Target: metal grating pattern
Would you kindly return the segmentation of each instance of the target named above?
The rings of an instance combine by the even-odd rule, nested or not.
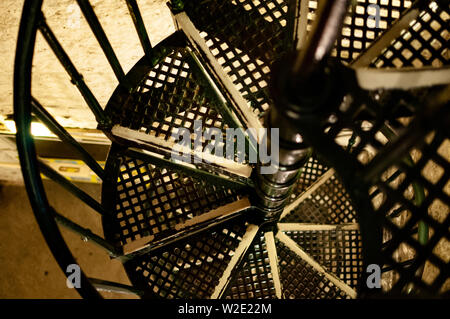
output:
[[[400,17],[403,11],[411,6],[412,1],[406,0],[357,0],[354,9],[350,8],[342,30],[341,38],[336,43],[332,55],[340,58],[342,62],[347,63],[351,62],[379,36],[384,30],[388,29],[395,20]],[[308,26],[308,31],[311,30],[318,4],[318,0],[311,0],[309,3]],[[375,5],[379,6],[380,10],[380,16],[378,28],[376,26],[373,17],[376,13]]]
[[[106,226],[114,236],[113,241],[125,244],[129,242],[148,235],[162,235],[168,231],[173,230],[174,226],[187,220],[200,215],[218,207],[237,200],[239,197],[234,190],[219,186],[212,185],[211,183],[160,167],[155,166],[132,158],[117,155],[120,163],[120,171],[116,184],[110,187],[115,187],[114,198],[114,212],[111,219],[106,220]]]
[[[282,243],[278,239],[276,243],[279,261],[279,270],[285,299],[346,299],[348,296],[327,279],[323,275],[319,273]]]
[[[269,259],[265,241],[264,234],[260,232],[259,236],[257,235],[247,253],[243,266],[232,285],[227,294],[226,299],[276,299],[275,289],[272,277],[272,273],[268,257]]]
[[[359,277],[363,270],[362,251],[362,244],[360,240],[360,235],[358,230],[342,230],[338,228],[336,230],[316,231],[290,231],[285,233],[293,240],[310,256],[328,271],[333,273],[339,278],[350,286],[354,288],[358,286]]]
[[[292,188],[292,193],[290,197],[287,202],[287,204],[290,204],[310,186],[323,174],[328,170],[328,167],[319,162],[316,158],[310,157],[305,165],[303,166],[300,174]]]
[[[328,213],[326,209],[319,206],[315,203],[314,203],[310,198],[306,199],[296,208],[287,214],[280,222],[291,223],[298,222],[302,223],[325,224],[330,224],[329,219]]]
[[[433,131],[428,137],[413,165],[397,164],[402,174],[400,181],[387,182],[381,180],[376,184],[382,191],[382,203],[375,203],[375,212],[381,216],[403,215],[404,222],[400,223],[391,218],[385,218],[383,223],[391,238],[384,245],[383,255],[388,267],[397,268],[398,278],[394,284],[393,291],[399,291],[412,282],[423,292],[444,292],[450,290],[449,280],[450,276],[448,259],[443,248],[450,241],[450,155],[448,151],[450,144],[450,135],[447,128],[446,134],[442,131]],[[425,245],[421,244],[417,235],[417,224],[420,220],[429,226],[429,240]],[[404,260],[399,259],[399,252],[406,250],[420,261],[409,267],[401,266]],[[414,184],[424,187],[425,198],[421,204],[416,201],[414,193]],[[423,277],[415,270],[424,265],[430,269],[427,276]]]
[[[448,107],[448,88],[434,87],[407,91],[372,92],[368,95],[356,95],[348,107],[337,111],[337,120],[331,129],[325,133],[312,130],[306,133],[305,139],[314,146],[320,155],[332,159],[341,158],[339,165],[345,181],[360,188],[353,193],[360,206],[370,202],[370,196],[377,187],[381,193],[371,200],[372,206],[360,212],[360,220],[377,216],[379,227],[374,227],[371,234],[367,234],[374,242],[379,242],[378,235],[382,226],[392,234],[392,239],[383,244],[380,263],[394,270],[399,278],[393,285],[391,292],[395,294],[402,293],[412,282],[418,293],[435,295],[443,290],[449,290],[448,259],[441,248],[450,238],[450,219],[449,215],[450,199],[449,193],[450,155],[446,150],[450,133],[448,129],[449,118]],[[333,154],[328,153],[332,143],[337,144],[336,139],[343,130],[349,128],[354,132],[356,142],[350,154],[342,148],[335,148]],[[414,261],[407,265],[394,258],[398,251],[406,246],[413,251]],[[417,231],[419,220],[428,225],[430,238],[422,244],[419,241]],[[404,224],[398,225],[388,216],[399,210],[409,211],[410,215]],[[434,269],[431,276],[422,278],[420,268],[424,266]],[[387,180],[382,176],[389,176],[397,170],[400,172],[400,181]],[[314,143],[314,138],[322,133],[325,138],[319,143]],[[388,140],[386,136],[391,129],[402,137],[394,135]],[[371,149],[375,156],[369,159],[365,154],[367,149]],[[367,119],[364,128],[362,121],[355,120],[355,113],[359,117]],[[422,187],[424,196],[413,195]],[[413,153],[417,154],[412,162],[407,158]],[[433,208],[438,202],[440,209]]]
[[[253,0],[218,0],[208,1],[193,0],[185,2],[185,10],[205,41],[210,50],[242,95],[249,103],[251,108],[257,115],[262,116],[272,103],[268,90],[268,84],[270,80],[270,68],[274,62],[290,49],[291,39],[287,29],[288,19],[288,0],[257,1]]]
[[[194,132],[194,122],[200,120],[202,135],[209,129],[215,128],[222,131],[222,143],[217,143],[216,147],[224,149],[225,133],[228,126],[208,97],[206,91],[213,88],[201,86],[204,81],[197,79],[198,75],[193,72],[189,65],[190,52],[185,48],[170,48],[170,53],[152,68],[148,67],[149,71],[147,75],[138,85],[134,92],[124,97],[115,97],[123,101],[115,108],[111,107],[115,103],[110,103],[108,110],[111,114],[113,123],[154,136],[166,141],[177,142],[175,135],[182,127]],[[196,148],[195,151],[203,151],[207,145],[216,145],[215,134],[211,135],[210,139],[200,138],[194,133],[191,136],[191,147],[194,151],[196,139],[201,142],[201,149]],[[222,158],[226,155],[223,150]]]
[[[379,67],[419,67],[428,66],[439,67],[443,65],[448,65],[450,60],[450,53],[448,47],[450,36],[448,29],[450,14],[450,6],[444,1],[440,2],[431,1],[426,9],[422,11],[418,18],[412,23],[408,29],[403,31],[400,37],[390,44],[377,59],[372,62],[372,66]]]
[[[191,237],[187,239],[146,255],[138,257],[125,264],[127,271],[134,286],[150,292],[155,296],[169,299],[180,298],[190,299],[195,298],[207,298],[211,296],[235,250],[241,240],[246,228],[245,222],[241,221],[224,224]]]
[[[333,175],[323,184],[293,210],[286,215],[282,222],[297,222],[308,223],[329,224],[356,223],[356,212],[352,205],[350,197],[336,175]]]

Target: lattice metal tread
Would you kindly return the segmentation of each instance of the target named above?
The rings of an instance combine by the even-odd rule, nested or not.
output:
[[[427,66],[438,67],[450,64],[450,53],[448,49],[448,43],[450,39],[450,34],[446,28],[450,21],[450,6],[443,1],[430,1],[425,10],[421,11],[417,19],[410,23],[410,27],[403,31],[399,37],[383,50],[382,54],[375,59],[370,65],[377,68],[386,67],[394,67],[398,68],[405,67],[413,67],[418,68]]]
[[[354,7],[350,7],[342,31],[341,37],[336,43],[332,54],[340,59],[343,63],[350,63],[355,59],[376,39],[397,19],[398,19],[405,10],[410,7],[412,1],[406,0],[396,1],[398,0],[378,0],[374,1],[362,0],[355,1]],[[308,2],[308,22],[307,31],[311,30],[318,4],[318,0],[312,0]],[[377,5],[380,11],[379,21],[377,27],[374,17]]]
[[[313,155],[306,163],[302,168],[300,174],[295,183],[292,190],[292,193],[287,203],[290,204],[318,179],[329,169],[317,159]]]
[[[284,291],[284,297],[288,299],[348,299],[347,295],[314,269],[286,246],[278,240],[276,242],[280,267],[280,277]]]
[[[208,140],[196,136],[214,130],[219,130],[222,134],[222,140],[212,150],[220,149],[226,140],[225,133],[228,128],[235,127],[235,123],[228,122],[222,115],[217,96],[214,90],[198,69],[195,60],[191,58],[190,49],[186,46],[180,46],[181,34],[175,34],[157,48],[159,55],[153,65],[144,58],[135,68],[131,70],[128,76],[136,82],[131,93],[116,89],[105,110],[111,118],[113,125],[132,130],[125,138],[116,134],[113,127],[112,135],[118,142],[129,146],[134,145],[139,148],[146,148],[145,144],[139,143],[139,135],[133,137],[133,132],[146,134],[159,140],[161,145],[166,141],[173,144],[179,142],[176,138],[180,128],[197,132],[190,135],[191,141],[184,141],[194,152],[202,152],[208,144],[212,146],[216,144],[216,137],[213,133]],[[234,161],[247,161],[247,153],[241,153],[236,148]],[[223,158],[227,155],[224,150],[223,154],[212,154]],[[137,82],[135,77],[142,77]],[[170,44],[175,41],[176,45]]]
[[[164,235],[175,231],[175,226],[188,220],[224,205],[234,202],[246,194],[241,191],[239,196],[235,190],[187,175],[179,171],[175,171],[168,168],[159,167],[125,155],[119,151],[115,154],[110,153],[108,160],[115,163],[116,172],[109,172],[114,176],[118,176],[115,181],[104,184],[104,195],[108,194],[108,199],[104,201],[112,213],[110,218],[104,218],[105,233],[116,243],[123,245],[140,238],[151,235],[155,236],[155,240],[159,238],[164,238]]]
[[[273,270],[271,268],[265,240],[264,233],[260,232],[256,237],[250,248],[244,261],[242,267],[233,283],[231,285],[225,297],[227,299],[277,299],[272,274]]]
[[[337,228],[333,230],[290,231],[285,233],[297,243],[303,250],[328,271],[332,272],[339,278],[350,286],[356,289],[358,287],[360,276],[363,270],[362,247],[360,239],[360,235],[358,230],[344,230]]]
[[[393,293],[399,293],[412,283],[424,293],[448,289],[448,275],[446,263],[436,255],[435,246],[444,238],[448,237],[449,216],[448,209],[450,203],[448,195],[443,191],[449,179],[449,156],[442,154],[449,137],[448,126],[448,104],[442,96],[448,96],[448,87],[434,87],[409,91],[376,92],[362,104],[361,101],[353,102],[346,111],[339,113],[334,128],[325,133],[313,130],[303,132],[312,139],[321,133],[325,137],[317,147],[320,156],[339,157],[337,150],[342,153],[340,159],[341,173],[347,174],[342,178],[354,186],[353,201],[363,219],[379,216],[378,221],[373,222],[393,231],[396,237],[383,246],[382,254],[387,266],[394,267],[400,278],[393,282]],[[350,152],[346,152],[340,145],[331,155],[328,150],[338,145],[337,136],[345,129],[353,131],[358,142]],[[404,265],[394,255],[402,250],[401,245],[407,244],[413,250],[416,262],[413,267]],[[428,260],[438,271],[434,278],[422,278],[419,269]],[[396,225],[389,216],[398,209],[409,211],[409,218],[401,225]],[[364,129],[361,121],[355,121],[354,114],[368,115],[372,124]],[[400,108],[408,109],[410,119],[398,119]],[[369,203],[368,199],[375,188],[381,189],[381,194]],[[372,233],[369,237],[380,238],[371,242],[381,242],[380,235],[372,228],[364,231]],[[441,201],[443,205],[439,212],[429,207],[436,201]],[[400,176],[391,181],[385,178],[400,169]],[[424,165],[436,165],[434,169],[440,173],[435,176],[430,175],[430,169]],[[414,230],[419,225],[422,234],[421,245]],[[425,225],[433,229],[434,235],[427,240],[428,232]],[[370,157],[366,157],[366,149],[370,149],[377,155]],[[438,223],[430,214],[441,216]],[[433,114],[426,113],[430,108],[434,106]],[[398,137],[394,132],[388,133],[391,129],[400,132]],[[376,173],[369,171],[378,165]],[[413,154],[413,159],[407,159]],[[434,104],[441,100],[439,105]]]
[[[144,256],[140,256],[125,264],[126,269],[132,282],[136,286],[157,296],[165,298],[207,298],[211,296],[235,250],[245,232],[245,223],[242,219],[238,222],[228,223],[191,237],[183,242],[179,242]]]
[[[286,0],[278,1],[244,1],[210,1],[204,5],[199,1],[186,1],[185,10],[204,39],[209,49],[241,93],[249,103],[251,108],[257,115],[262,116],[273,102],[268,91],[268,84],[270,80],[270,69],[273,63],[291,49],[292,41],[292,24],[293,16],[292,3]]]
[[[321,224],[331,224],[352,223],[356,222],[356,212],[352,205],[351,200],[344,187],[335,174],[327,180],[323,184],[283,218],[281,222],[299,222]]]

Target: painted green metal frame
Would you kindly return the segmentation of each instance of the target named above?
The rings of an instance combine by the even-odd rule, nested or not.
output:
[[[40,174],[41,172],[59,183],[88,205],[104,216],[108,213],[104,203],[100,204],[38,159],[30,130],[32,113],[36,114],[61,140],[71,145],[82,157],[89,167],[104,180],[117,177],[111,172],[118,171],[111,160],[104,171],[87,152],[58,124],[38,101],[31,96],[31,77],[32,61],[37,31],[40,31],[70,76],[73,84],[77,86],[99,123],[99,128],[106,130],[111,128],[112,123],[94,96],[47,24],[41,10],[42,0],[26,0],[24,4],[18,38],[14,74],[14,111],[17,130],[17,143],[23,175],[33,210],[42,232],[55,258],[63,271],[76,262],[62,237],[57,224],[64,226],[76,232],[105,249],[111,257],[123,258],[123,251],[109,242],[57,213],[48,203]],[[363,214],[359,220],[363,241],[365,264],[378,263],[381,259],[381,221],[379,217],[370,214],[374,211],[362,193],[367,193],[371,181],[383,171],[402,151],[395,142],[380,154],[365,171],[364,177],[356,174],[354,168],[362,166],[354,158],[347,156],[343,150],[323,136],[320,131],[320,119],[314,115],[305,117],[296,123],[301,129],[301,134],[314,143],[322,157],[332,156],[334,166],[342,177],[358,208]],[[136,0],[127,0],[127,4],[145,54],[128,75],[124,73],[92,7],[87,0],[78,0],[81,9],[120,83],[114,94],[130,93],[135,85],[148,71],[149,66],[154,66],[166,56],[169,47],[181,39],[179,33],[152,49]],[[94,286],[109,290],[118,290],[131,292],[139,295],[143,293],[130,287],[88,278],[82,272],[81,288],[76,288],[82,297],[93,298],[101,297]],[[222,184],[239,188],[254,187],[251,183],[231,181],[191,168],[192,173]],[[419,226],[419,241],[426,244],[427,225],[420,221]],[[423,199],[423,187],[415,183],[416,205],[421,206]],[[174,168],[176,164],[164,159],[153,158],[154,164]],[[400,141],[411,145],[422,137],[416,134],[407,137],[403,136]],[[348,70],[339,70],[347,80],[354,77]],[[300,64],[310,64],[308,60],[309,56],[299,56]],[[172,5],[178,10],[182,10],[182,1],[173,1]],[[346,84],[348,90],[356,88],[356,83],[351,82]],[[205,73],[199,61],[196,72],[200,74]],[[343,0],[334,3],[339,7],[347,1]],[[127,150],[134,155],[145,156],[132,150]],[[322,46],[317,39],[312,47]],[[332,36],[327,46],[335,40]],[[228,109],[223,105],[226,114]],[[404,165],[409,165],[406,159]]]
[[[16,51],[14,71],[14,117],[17,129],[16,139],[23,176],[33,211],[42,233],[52,253],[64,273],[69,265],[77,263],[66,244],[57,225],[67,228],[81,235],[84,240],[92,242],[102,248],[113,258],[120,258],[123,254],[121,247],[117,247],[89,230],[77,224],[55,211],[48,202],[41,177],[41,173],[54,180],[97,212],[103,215],[107,213],[102,205],[47,165],[37,157],[35,145],[31,132],[32,113],[63,141],[72,147],[80,156],[83,161],[103,180],[107,179],[104,170],[92,157],[45,109],[36,99],[31,96],[31,78],[32,62],[37,31],[41,33],[71,78],[71,82],[77,87],[91,110],[94,114],[101,128],[109,127],[109,119],[64,50],[47,24],[41,9],[43,1],[26,0],[23,7]],[[107,58],[120,83],[125,86],[124,81],[125,75],[88,0],[79,0],[79,5]],[[81,270],[81,286],[77,290],[83,298],[102,298],[96,289],[143,295],[141,291],[125,285],[89,278]],[[127,4],[134,22],[145,53],[148,54],[152,49],[136,1],[128,0]]]

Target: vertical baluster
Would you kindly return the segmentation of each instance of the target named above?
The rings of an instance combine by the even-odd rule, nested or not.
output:
[[[33,113],[56,135],[60,138],[60,140],[69,144],[80,154],[83,160],[100,178],[104,179],[104,171],[93,157],[67,132],[45,109],[37,100],[32,97],[31,105]]]
[[[125,80],[125,74],[111,45],[96,15],[93,9],[88,0],[77,0],[78,5],[79,5],[82,12],[90,27],[101,47],[110,65],[118,80],[120,84],[126,85]]]
[[[102,215],[106,214],[101,204],[94,199],[89,195],[77,187],[64,177],[42,161],[39,161],[39,168],[44,175],[53,180],[62,186],[74,195],[96,211]]]
[[[93,233],[88,229],[84,228],[65,217],[56,212],[56,210],[52,207],[50,207],[53,216],[58,224],[80,235],[85,241],[90,241],[103,249],[112,257],[119,257],[121,254],[120,250],[115,246],[99,236]]]
[[[38,27],[41,33],[71,78],[72,83],[76,85],[89,107],[95,115],[97,121],[102,125],[106,125],[109,121],[103,110],[97,100],[84,81],[82,76],[78,72],[67,54],[64,50],[47,24],[43,15],[42,15],[38,25]]]
[[[137,32],[142,46],[145,54],[146,56],[150,56],[150,52],[152,48],[149,39],[148,34],[147,32],[137,3],[136,0],[126,0],[127,6],[129,10],[131,16]]]

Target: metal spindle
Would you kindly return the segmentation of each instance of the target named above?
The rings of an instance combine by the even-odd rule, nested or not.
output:
[[[31,104],[33,113],[56,135],[60,138],[60,140],[69,144],[80,154],[83,160],[100,178],[104,179],[105,175],[104,170],[90,154],[68,133],[45,109],[36,99],[32,97]]]
[[[89,107],[91,109],[100,125],[106,125],[109,120],[105,114],[103,110],[97,100],[84,81],[82,76],[77,70],[71,61],[69,57],[60,44],[52,31],[45,21],[45,17],[41,14],[40,20],[38,24],[38,27],[46,41],[54,52],[60,62],[66,70],[70,77],[73,84],[76,85]]]
[[[146,56],[150,56],[152,47],[145,26],[137,3],[136,0],[126,0],[127,5],[138,35],[145,54]]]
[[[125,74],[111,45],[96,15],[93,9],[88,0],[77,0],[78,5],[79,5],[82,12],[90,27],[101,47],[109,63],[119,82],[120,83],[125,85]]]
[[[131,286],[126,285],[118,283],[107,281],[95,278],[89,278],[90,281],[97,290],[102,291],[119,293],[126,294],[133,294],[139,296],[143,296],[144,292]]]
[[[120,249],[118,248],[101,237],[95,234],[90,230],[79,225],[67,218],[57,213],[55,209],[51,206],[51,212],[54,217],[56,222],[60,225],[80,235],[84,241],[90,241],[103,249],[112,257],[118,257],[122,255]]]
[[[97,212],[102,215],[106,215],[105,211],[101,204],[94,199],[89,195],[77,187],[63,176],[42,161],[40,159],[39,164],[39,168],[44,175],[53,180],[62,186]]]

